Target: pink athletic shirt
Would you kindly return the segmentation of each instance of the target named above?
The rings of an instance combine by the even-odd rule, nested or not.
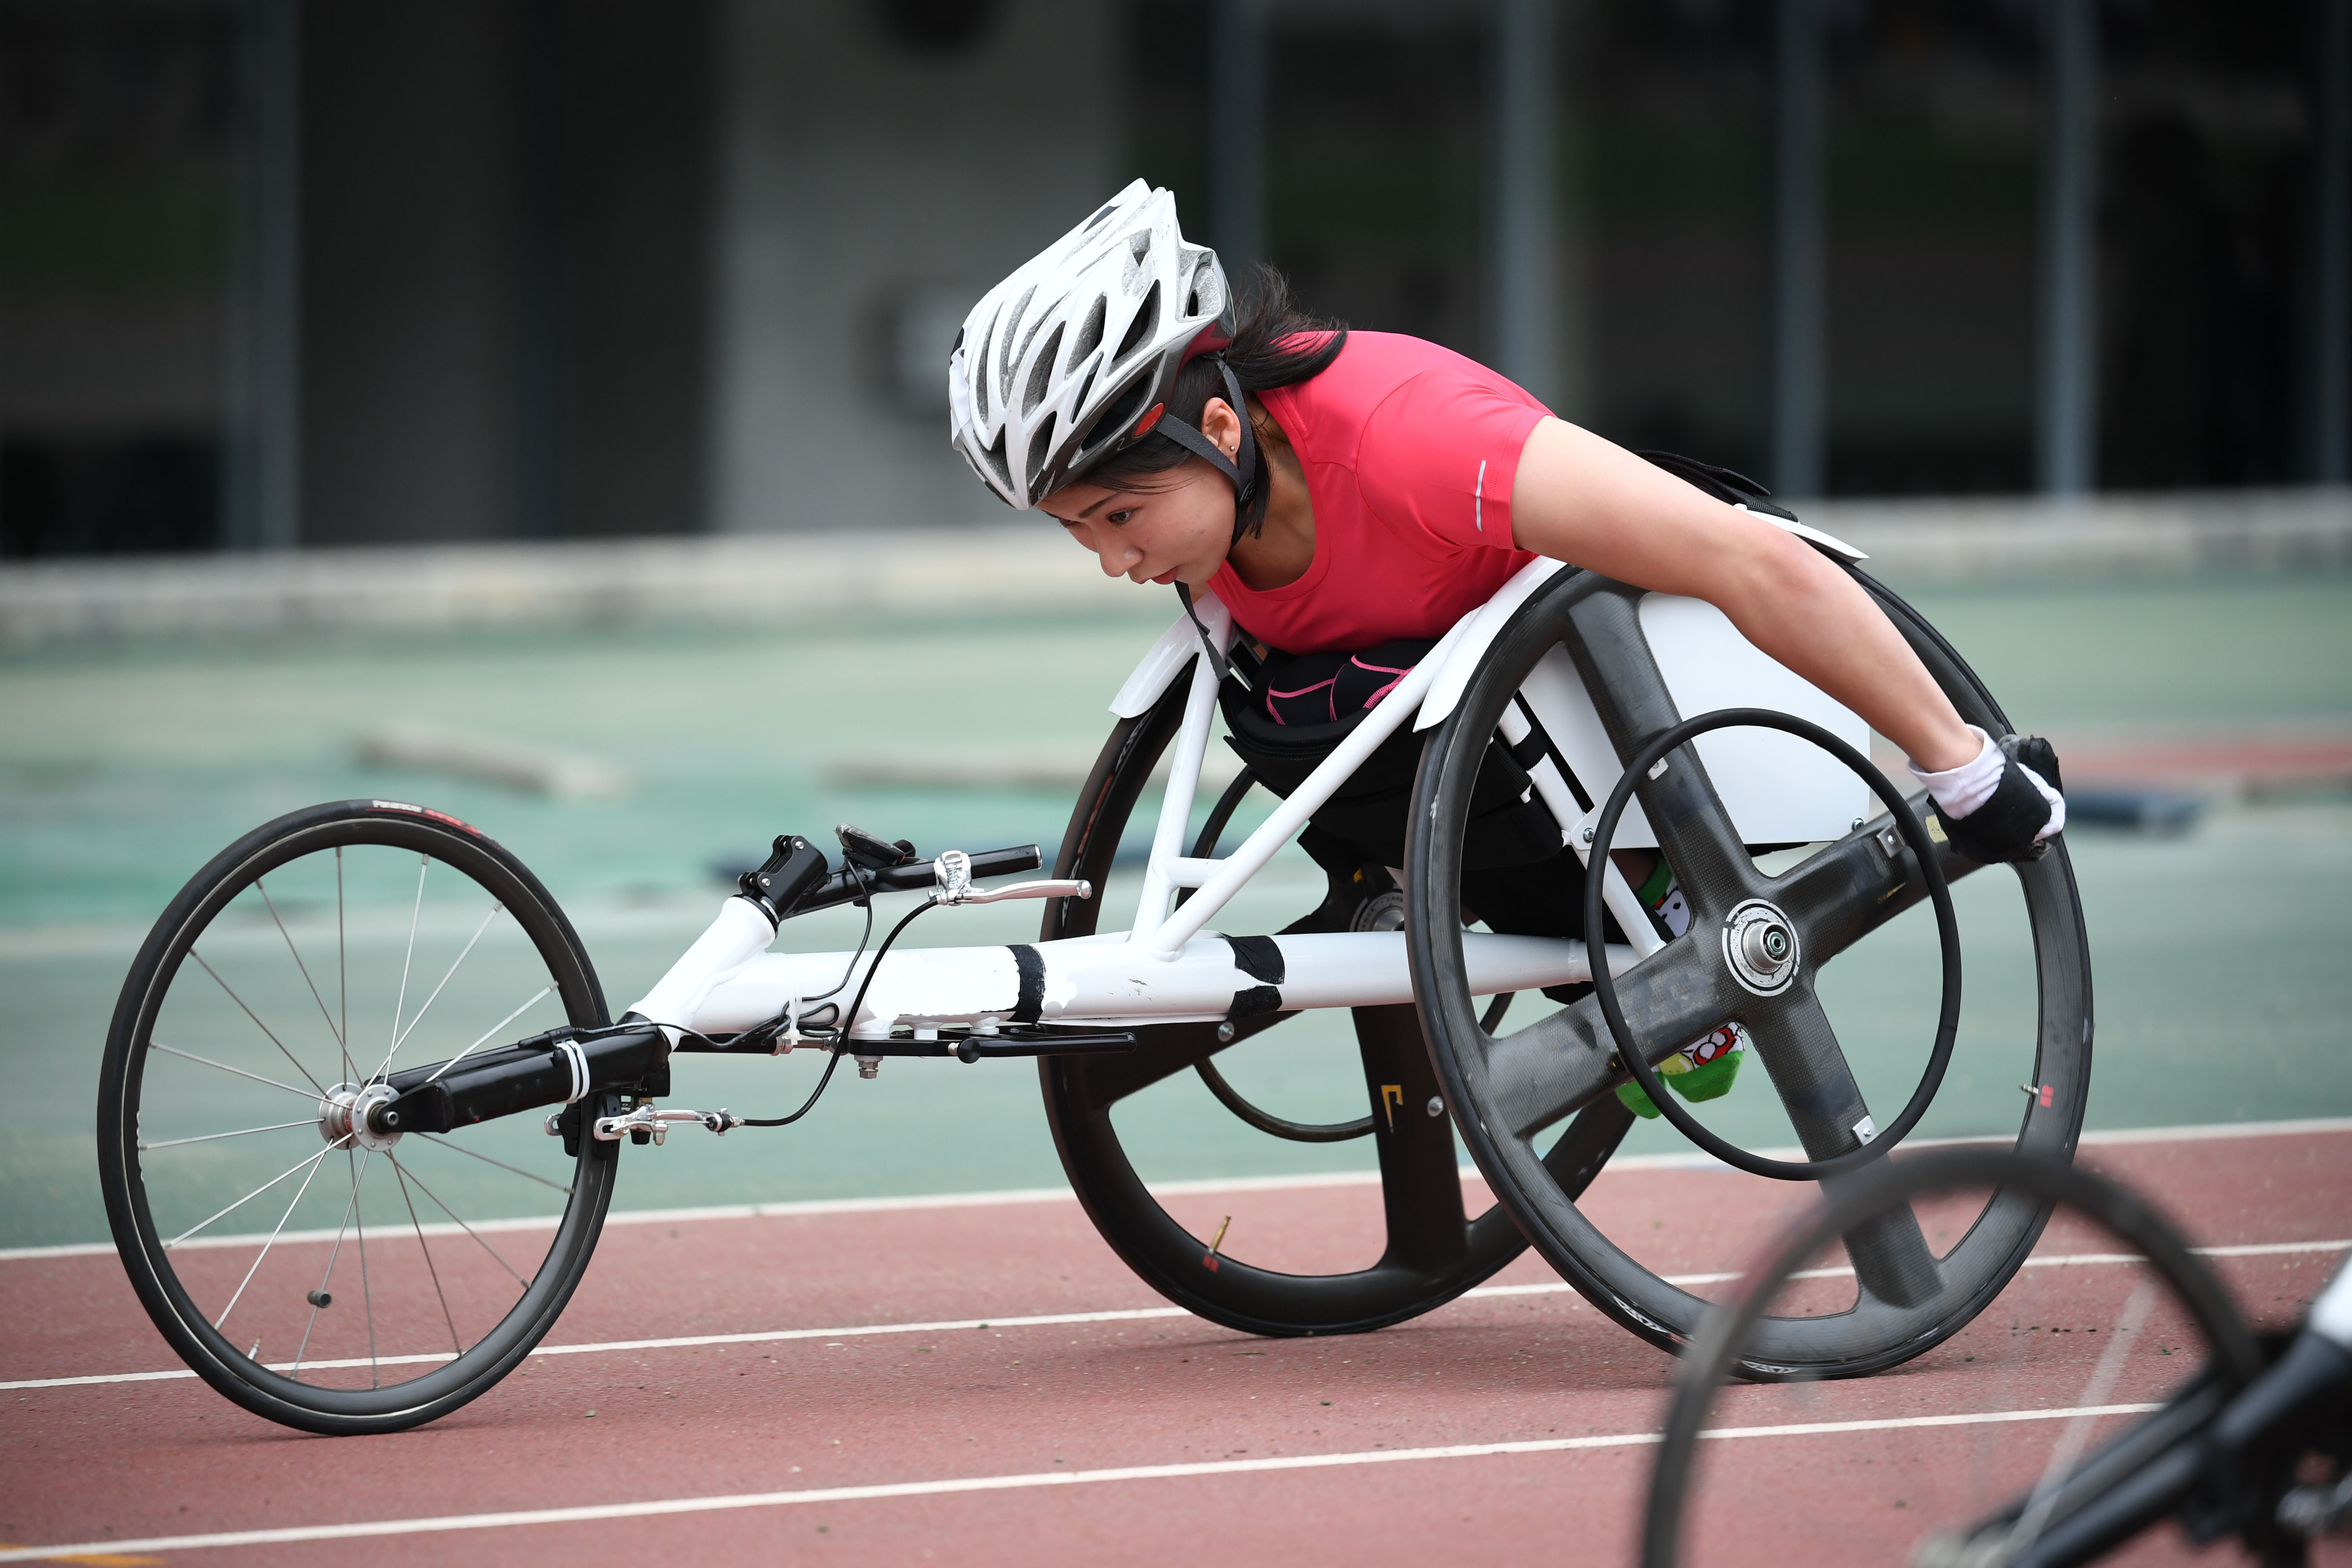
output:
[[[1210,585],[1248,632],[1285,652],[1298,653],[1366,649],[1394,639],[1439,637],[1463,615],[1482,604],[1534,554],[1513,547],[1509,500],[1521,449],[1536,423],[1550,411],[1505,377],[1443,347],[1405,335],[1352,331],[1332,365],[1306,382],[1256,395],[1276,419],[1302,466],[1313,510],[1316,551],[1307,572],[1293,584],[1261,593],[1245,586],[1228,565],[1221,566]]]

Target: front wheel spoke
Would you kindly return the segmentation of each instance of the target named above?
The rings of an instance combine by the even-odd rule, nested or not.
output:
[[[320,1160],[332,1150],[329,1148],[310,1162],[310,1170],[295,1194],[229,1300],[213,1325],[216,1331],[222,1328],[291,1216],[315,1175]]]
[[[428,1085],[436,1081],[458,1063],[504,1031],[513,1021],[552,993],[557,987],[551,982],[463,1049],[439,1066],[425,1082]],[[802,1021],[807,1021],[804,1014]]]
[[[345,926],[344,847],[339,844],[335,848],[337,910],[337,948],[340,1020],[337,1028],[338,1037],[343,1041],[344,1069],[347,1077],[354,1071],[350,1054],[348,961]]]
[[[314,979],[309,974],[307,966],[261,879],[257,877],[254,886],[262,897],[271,917],[296,963],[344,1058],[346,1077],[349,1073],[348,1049],[332,1014],[327,1006]]]
[[[1490,1093],[1497,1111],[1517,1137],[1528,1138],[1580,1110],[1612,1087],[1619,1076],[1614,1040],[1595,998],[1589,996],[1492,1043],[1486,1060]],[[1631,1034],[1647,1060],[1656,1062],[1722,1022],[1737,1005],[1721,976],[1690,946],[1688,935],[1616,980],[1618,999]]]
[[[281,1089],[308,1100],[317,1100],[324,1097],[316,1089],[306,1089],[150,1040],[148,1048],[152,1051],[158,1051]]]
[[[470,953],[490,924],[503,910],[503,903],[494,900],[488,912],[418,1011],[398,1033],[394,1042],[393,1051],[394,1055],[423,1018]]]
[[[415,943],[421,910],[422,894],[431,862],[429,856],[420,855],[420,870],[404,953],[402,975],[396,996],[395,1009],[386,1057],[376,1076],[382,1077],[388,1073],[393,1058],[396,1053],[403,1034],[402,1022],[404,1013],[405,994],[413,964]]]
[[[452,1338],[454,1355],[463,1356],[464,1346],[455,1327],[454,1318],[430,1253],[429,1245],[415,1209],[406,1174],[395,1162],[392,1162],[406,1211],[410,1214],[413,1228]]]
[[[220,1132],[152,1142],[142,1142],[136,1146],[142,1152],[196,1143],[297,1128],[318,1128],[320,1119],[313,1117],[298,1121]]]
[[[365,1241],[364,1216],[358,1207],[359,1190],[373,1152],[362,1158],[353,1179],[353,1216],[362,1288],[362,1300],[368,1330],[372,1387],[381,1387],[376,1327],[373,1321],[372,1289]]]
[[[312,1167],[343,1144],[348,1140],[339,1140],[320,1152],[279,1174],[180,1235],[162,1244],[166,1250],[180,1245],[215,1223],[286,1180]]]
[[[342,1220],[339,1225],[326,1266],[318,1287],[311,1296],[311,1312],[292,1365],[292,1374],[299,1375],[315,1324],[340,1255],[341,1243],[350,1229],[358,1201],[359,1178],[355,1171],[352,1182],[352,1191]],[[350,1152],[347,1146],[347,1169],[350,1163]]]
[[[483,1162],[548,1187],[552,1190],[569,1195],[571,1187],[529,1171],[501,1162],[435,1134],[418,1133],[418,1137],[428,1142]]]
[[[326,1091],[317,1079],[233,989],[192,946],[188,952],[232,1000],[311,1085],[314,1091],[323,1100]]]
[[[530,1282],[433,1192],[411,1168],[402,1165],[394,1157],[388,1155],[398,1171],[457,1226],[527,1289]]]

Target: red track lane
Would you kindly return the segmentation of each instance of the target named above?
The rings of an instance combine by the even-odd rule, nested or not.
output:
[[[68,1543],[886,1484],[1649,1433],[1658,1425],[1672,1364],[1567,1293],[1481,1295],[1375,1336],[1255,1341],[1183,1317],[541,1356],[467,1409],[421,1431],[366,1440],[301,1437],[247,1415],[191,1379],[0,1392],[0,1542]],[[1650,1451],[1640,1445],[792,1505],[163,1554],[187,1563],[453,1562],[578,1563],[689,1550],[698,1562],[1160,1563],[1179,1557],[1419,1563],[1567,1546],[1573,1562],[1627,1562]],[[1111,1257],[1071,1202],[613,1226],[552,1342],[565,1343],[1164,1307]],[[2085,1159],[2158,1196],[2201,1242],[2235,1245],[2335,1240],[2352,1233],[2352,1131],[2101,1145]],[[0,1260],[0,1382],[173,1367],[109,1256]],[[1598,1218],[1662,1272],[1731,1269],[1802,1193],[1712,1170],[1606,1173],[1589,1200]],[[1187,1194],[1170,1206],[1204,1235],[1233,1212],[1228,1252],[1276,1266],[1328,1269],[1368,1261],[1378,1231],[1372,1188]],[[2056,1378],[1990,1379],[1934,1352],[1890,1375],[1809,1391],[1801,1407],[1782,1388],[1737,1390],[1739,1423],[1910,1416],[2032,1407],[2062,1396]],[[1790,1507],[1866,1459],[1929,1461],[1934,1438],[1912,1433],[1761,1439],[1743,1446],[1741,1474]],[[2342,1257],[2307,1250],[2219,1260],[2219,1268],[2259,1321],[2286,1323]],[[2098,1310],[2097,1270],[2036,1268],[2021,1277],[2004,1309]],[[1552,1283],[1540,1263],[1522,1258],[1496,1284]]]

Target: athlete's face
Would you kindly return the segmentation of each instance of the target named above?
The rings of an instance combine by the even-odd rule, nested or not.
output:
[[[1234,491],[1231,482],[1205,461],[1195,457],[1179,468],[1152,476],[1139,487],[1115,489],[1076,481],[1043,501],[1043,509],[1058,519],[1073,539],[1096,553],[1106,574],[1141,583],[1205,584],[1226,558],[1234,530]],[[1239,422],[1222,400],[1211,399],[1203,412],[1203,433],[1229,455],[1238,444]]]

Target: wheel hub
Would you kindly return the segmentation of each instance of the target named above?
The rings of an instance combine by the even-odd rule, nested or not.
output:
[[[1768,900],[1749,900],[1737,907],[1724,923],[1723,944],[1726,960],[1735,977],[1745,988],[1759,995],[1776,995],[1792,984],[1801,964],[1800,944],[1794,928],[1784,913]]]
[[[371,1115],[377,1108],[399,1097],[388,1083],[376,1082],[362,1086],[338,1083],[320,1102],[320,1131],[322,1141],[331,1145],[348,1137],[359,1147],[376,1152],[390,1152],[404,1134],[377,1131],[371,1124]]]

